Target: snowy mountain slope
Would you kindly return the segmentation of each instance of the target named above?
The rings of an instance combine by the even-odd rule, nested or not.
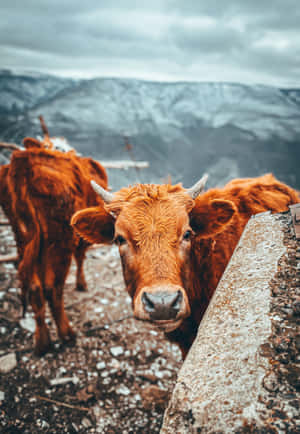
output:
[[[252,176],[267,171],[272,171],[287,182],[300,186],[299,174],[295,162],[299,161],[300,123],[300,91],[296,89],[284,90],[266,86],[250,86],[226,83],[170,83],[148,82],[130,79],[114,79],[72,80],[42,75],[33,77],[4,74],[0,74],[0,111],[3,115],[0,121],[0,134],[2,139],[19,141],[26,135],[40,134],[38,115],[43,114],[52,135],[64,135],[79,150],[99,158],[128,158],[124,145],[126,136],[132,145],[134,159],[150,160],[151,168],[145,171],[122,174],[120,178],[113,181],[114,186],[122,182],[139,180],[145,182],[156,181],[170,174],[173,180],[189,184],[198,178],[205,169],[214,173],[211,183],[222,183],[234,176]]]
[[[65,116],[76,120],[79,112],[83,122],[88,123],[98,121],[100,125],[120,133],[127,130],[130,135],[135,135],[142,124],[142,129],[157,127],[172,134],[173,129],[192,126],[196,120],[202,120],[209,126],[218,127],[231,124],[239,128],[251,131],[264,140],[275,134],[285,139],[292,138],[293,133],[299,133],[300,99],[299,90],[289,91],[261,85],[251,86],[223,83],[168,83],[148,82],[131,79],[111,79],[73,80],[44,75],[31,77],[14,75],[0,70],[0,91],[1,99],[0,106],[3,111],[31,109],[38,105],[41,110],[45,104],[51,116],[63,102]]]
[[[36,73],[32,74],[25,73],[21,75],[14,73],[9,70],[0,70],[0,113],[15,113],[30,109],[43,102],[45,102],[56,96],[59,92],[77,85],[78,81],[71,79],[66,79],[44,74],[40,74]]]

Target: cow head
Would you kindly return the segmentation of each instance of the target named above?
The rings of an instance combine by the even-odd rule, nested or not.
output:
[[[77,212],[72,219],[72,225],[79,234],[90,242],[99,243],[115,241],[119,248],[125,282],[129,293],[132,298],[134,315],[140,319],[153,322],[166,332],[174,331],[191,312],[190,293],[192,283],[191,262],[191,253],[196,236],[210,237],[223,230],[231,219],[235,210],[233,202],[221,200],[199,200],[199,196],[204,188],[207,177],[206,174],[193,188],[185,190],[181,185],[147,185],[139,184],[132,187],[122,189],[113,195],[93,182],[93,187],[105,202],[105,209],[100,207],[90,208]]]

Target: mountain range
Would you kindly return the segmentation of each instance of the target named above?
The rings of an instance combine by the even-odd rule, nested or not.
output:
[[[149,169],[109,170],[110,185],[114,188],[136,182],[161,182],[170,176],[173,182],[181,182],[188,187],[206,172],[210,173],[209,186],[221,185],[233,177],[255,176],[271,171],[280,179],[294,187],[300,189],[300,89],[284,89],[262,85],[247,85],[235,83],[185,82],[167,83],[115,78],[75,79],[58,77],[34,72],[16,73],[10,70],[0,70],[0,141],[12,141],[21,144],[23,137],[42,135],[38,116],[43,115],[51,136],[63,136],[81,153],[102,160],[114,159],[119,160],[125,159],[144,160],[149,162]]]

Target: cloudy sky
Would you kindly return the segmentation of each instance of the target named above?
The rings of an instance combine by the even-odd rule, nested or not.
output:
[[[299,0],[114,0],[110,1],[92,0],[0,0],[0,68],[13,68],[19,70],[37,70],[66,76],[85,77],[105,76],[122,77],[135,77],[149,80],[172,81],[182,80],[195,81],[224,81],[248,83],[261,83],[279,86],[300,87],[300,13]]]

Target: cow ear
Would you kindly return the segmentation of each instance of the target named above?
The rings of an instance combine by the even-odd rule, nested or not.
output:
[[[115,221],[113,217],[101,207],[92,207],[94,208],[89,208],[76,212],[73,216],[71,220],[71,224],[74,229],[80,236],[86,240],[91,243],[111,243],[114,237],[114,225]]]
[[[230,222],[236,210],[234,203],[230,201],[217,199],[213,200],[202,200],[200,196],[190,214],[190,223],[193,230],[204,238],[209,238],[223,231]]]

